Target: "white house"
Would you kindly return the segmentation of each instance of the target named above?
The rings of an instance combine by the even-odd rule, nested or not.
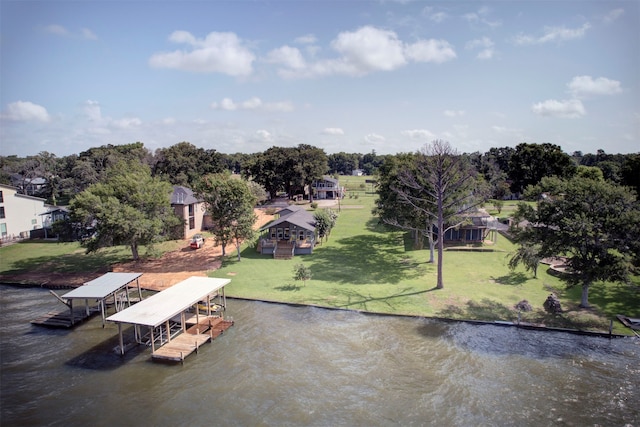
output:
[[[48,205],[45,204],[45,199],[37,197],[20,194],[18,192],[18,188],[2,184],[0,184],[0,236],[3,241],[21,238],[29,238],[30,230],[39,229],[43,227],[43,218],[42,213],[48,210]]]

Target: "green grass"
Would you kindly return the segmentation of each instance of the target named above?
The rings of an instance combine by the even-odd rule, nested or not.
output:
[[[481,320],[516,320],[518,315],[513,306],[525,298],[535,310],[522,315],[522,321],[541,323],[551,326],[598,330],[608,330],[609,319],[618,313],[639,316],[640,296],[625,286],[595,284],[592,289],[590,301],[595,307],[591,310],[579,310],[580,289],[566,290],[560,279],[546,273],[546,266],[540,266],[537,279],[523,270],[510,271],[507,265],[507,255],[516,248],[503,236],[499,236],[492,252],[446,251],[444,257],[444,289],[436,290],[436,265],[428,263],[429,250],[410,250],[411,244],[400,231],[389,231],[380,226],[370,214],[374,197],[361,197],[357,199],[343,199],[338,222],[329,239],[316,247],[312,255],[298,256],[291,260],[277,260],[258,254],[253,247],[244,247],[240,263],[232,254],[226,258],[221,269],[210,273],[213,277],[231,278],[232,282],[227,288],[228,296],[359,310],[372,312]],[[548,315],[543,308],[544,301],[552,291],[558,295],[566,312],[559,316]],[[306,284],[293,279],[294,265],[302,262],[311,269],[313,276]],[[617,332],[628,334],[628,330],[615,322]]]
[[[102,271],[108,269],[111,265],[122,262],[130,261],[132,257],[131,250],[125,246],[119,246],[102,249],[95,253],[87,254],[78,242],[61,242],[36,240],[34,241],[25,241],[5,246],[0,248],[0,274],[16,274],[22,272],[37,271],[48,271],[56,273],[69,273]],[[156,249],[161,253],[178,248],[178,242],[172,241],[157,245]],[[146,249],[143,247],[139,253],[144,254]]]
[[[507,265],[507,256],[515,247],[500,234],[491,252],[446,251],[444,257],[444,289],[436,290],[436,264],[429,264],[429,250],[412,250],[412,244],[403,232],[386,230],[370,214],[376,196],[367,191],[360,191],[357,197],[343,198],[337,224],[328,240],[316,247],[312,255],[298,256],[291,260],[277,260],[258,254],[254,248],[245,246],[242,251],[242,262],[237,262],[235,251],[230,249],[221,269],[208,273],[213,277],[232,278],[227,290],[228,296],[395,314],[482,320],[517,320],[517,313],[512,306],[526,298],[535,310],[522,314],[522,320],[551,326],[608,331],[609,321],[618,313],[640,318],[640,277],[634,277],[635,287],[598,283],[591,286],[590,296],[591,310],[579,310],[580,288],[567,289],[557,277],[547,274],[545,266],[540,266],[537,279],[522,269],[511,272]],[[105,270],[111,264],[131,260],[131,254],[127,247],[107,248],[93,254],[86,254],[78,243],[26,242],[0,247],[0,273],[16,273],[22,271],[81,272]],[[541,306],[551,291],[559,297],[565,312],[558,316],[548,315]],[[303,262],[314,275],[305,285],[293,278],[295,264]],[[342,177],[341,182],[357,189],[366,177]],[[176,249],[181,242],[165,242],[157,248],[160,253]],[[629,334],[629,330],[615,321],[614,332]]]

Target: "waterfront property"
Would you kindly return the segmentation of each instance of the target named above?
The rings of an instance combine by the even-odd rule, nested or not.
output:
[[[321,200],[325,200],[329,199],[334,200],[340,199],[344,197],[345,191],[344,187],[341,187],[338,180],[329,176],[325,176],[321,179],[313,182],[311,191],[315,192],[315,197]]]
[[[177,185],[173,187],[173,192],[171,198],[171,205],[176,213],[183,221],[182,229],[179,237],[187,239],[202,231],[205,225],[205,205],[203,200],[197,198],[194,194],[192,190],[186,187]]]
[[[18,193],[18,188],[2,184],[0,184],[0,238],[3,242],[12,240],[29,238],[32,230],[42,229],[43,223],[43,219],[41,215],[47,208],[46,200],[41,198]]]
[[[116,312],[131,306],[132,302],[140,301],[142,297],[140,285],[138,280],[142,273],[109,272],[61,296],[52,291],[49,292],[67,307],[67,310],[50,312],[32,321],[33,324],[44,326],[69,328],[97,313],[101,313],[103,328],[105,324],[105,318],[108,304],[113,304]],[[136,297],[131,295],[131,286],[135,282]],[[84,306],[74,306],[75,300],[84,301]]]
[[[292,205],[278,211],[278,218],[265,225],[259,230],[262,235],[259,239],[257,249],[259,253],[272,255],[276,259],[289,259],[296,255],[313,253],[313,248],[316,241],[316,236],[315,219],[312,213],[300,206]]]
[[[129,346],[137,344],[150,345],[153,358],[172,361],[182,361],[187,356],[231,326],[234,322],[223,319],[226,308],[226,299],[223,288],[230,283],[230,279],[213,278],[193,276],[183,281],[105,319],[118,324],[119,349],[121,356]],[[135,342],[124,344],[123,328],[125,324],[133,325]],[[204,307],[204,313],[200,312]]]

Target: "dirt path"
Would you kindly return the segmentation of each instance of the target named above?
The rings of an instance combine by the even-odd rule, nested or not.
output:
[[[205,276],[208,271],[220,268],[222,251],[220,246],[214,246],[213,239],[207,239],[203,247],[196,250],[189,248],[189,239],[184,239],[182,249],[166,253],[160,258],[112,265],[112,272],[138,272],[143,274],[140,278],[140,285],[144,288],[156,290],[165,289],[191,276]],[[0,282],[38,285],[49,288],[66,287],[77,287],[106,273],[107,269],[101,271],[89,273],[56,273],[35,271],[11,275],[0,275]],[[258,219],[254,227],[258,229],[273,219],[273,215],[267,215],[263,210],[255,209]],[[231,245],[227,247],[227,254],[235,250],[235,246]]]

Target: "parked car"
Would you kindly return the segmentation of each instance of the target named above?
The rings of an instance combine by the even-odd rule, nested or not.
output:
[[[205,240],[203,236],[203,235],[198,233],[193,236],[190,243],[190,247],[194,249],[198,249],[202,247],[204,244]]]

